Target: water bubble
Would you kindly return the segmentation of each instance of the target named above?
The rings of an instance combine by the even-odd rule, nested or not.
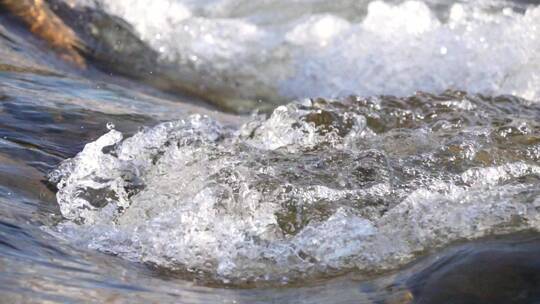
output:
[[[446,47],[442,46],[440,49],[440,54],[442,55],[446,55],[448,51]]]

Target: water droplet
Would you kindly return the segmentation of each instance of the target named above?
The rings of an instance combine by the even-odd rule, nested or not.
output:
[[[448,51],[446,47],[444,46],[443,45],[440,49],[440,54],[442,55],[446,55]]]

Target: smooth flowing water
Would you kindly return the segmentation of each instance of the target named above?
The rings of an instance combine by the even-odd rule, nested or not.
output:
[[[201,1],[159,0],[150,6],[144,1],[69,1],[50,1],[54,10],[79,33],[87,46],[89,66],[83,71],[60,60],[10,16],[0,14],[0,302],[191,303],[535,303],[540,301],[540,99],[540,7],[528,1],[334,1]]]

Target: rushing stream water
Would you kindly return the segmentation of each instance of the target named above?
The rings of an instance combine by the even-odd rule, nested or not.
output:
[[[60,60],[10,16],[0,14],[0,302],[201,303],[540,303],[540,134],[540,8],[532,1],[327,1],[158,0],[150,6],[144,1],[58,0],[50,6],[80,35],[87,48],[88,68],[83,71]]]

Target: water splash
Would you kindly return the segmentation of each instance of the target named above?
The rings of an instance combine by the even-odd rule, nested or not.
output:
[[[540,136],[540,108],[535,104],[513,97],[487,97],[447,91],[444,95],[418,94],[408,98],[389,97],[304,100],[276,108],[270,117],[256,116],[238,129],[224,127],[208,117],[194,114],[185,120],[163,123],[126,138],[118,131],[112,130],[87,146],[75,157],[64,162],[49,177],[59,188],[57,196],[65,221],[53,228],[55,234],[86,246],[134,260],[182,271],[204,272],[214,278],[237,282],[260,280],[283,281],[352,271],[377,272],[396,268],[423,253],[460,240],[539,228]]]
[[[307,97],[342,97],[352,94],[367,96],[386,94],[405,96],[419,90],[440,93],[447,89],[455,89],[487,94],[510,94],[534,100],[540,97],[539,55],[540,43],[539,8],[505,1],[476,1],[468,3],[442,4],[438,1],[407,1],[396,3],[388,3],[381,1],[356,1],[343,0],[333,5],[316,0],[296,2],[276,1],[257,3],[233,0],[209,1],[182,1],[160,0],[150,7],[143,1],[96,1],[76,0],[76,8],[91,6],[123,19],[133,26],[136,35],[158,54],[158,64],[152,63],[152,77],[161,77],[183,86],[185,90],[202,94],[217,102],[235,109],[244,109],[249,102],[254,106],[262,106],[255,101],[260,100],[277,103]]]

